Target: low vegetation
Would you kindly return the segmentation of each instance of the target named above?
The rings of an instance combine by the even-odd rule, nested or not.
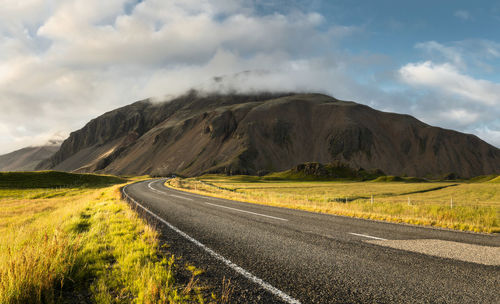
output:
[[[343,163],[339,162],[335,162],[324,164],[313,162],[307,163],[301,164],[289,170],[267,174],[260,179],[265,180],[291,180],[302,181],[335,180],[342,180],[359,181],[372,180],[377,178],[383,176],[383,172],[379,170],[354,169]]]
[[[500,188],[497,181],[498,177],[485,178],[474,181],[448,182],[432,182],[414,178],[380,177],[374,180],[362,182],[354,181],[323,181],[275,180],[265,177],[247,176],[206,175],[196,178],[181,179],[177,178],[167,181],[167,186],[211,196],[269,205],[362,218],[440,227],[479,232],[500,233]]]
[[[70,188],[83,187],[87,188],[102,187],[126,182],[126,180],[115,176],[87,174],[79,174],[54,171],[40,171],[38,172],[0,172],[0,189],[20,189],[43,188]]]
[[[119,190],[124,180],[115,177],[92,175],[77,175],[54,172],[38,173],[9,173],[0,175],[0,303],[73,303],[77,302],[114,303],[204,303],[207,299],[206,292],[195,284],[200,271],[192,266],[178,266],[179,261],[160,245],[157,232],[149,226],[121,199]],[[190,273],[191,281],[177,282],[174,275],[180,271]],[[50,184],[59,187],[50,189]],[[214,301],[209,294],[208,301]]]

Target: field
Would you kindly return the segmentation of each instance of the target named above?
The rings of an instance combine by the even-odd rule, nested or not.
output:
[[[321,181],[275,180],[264,177],[244,176],[207,175],[202,177],[185,179],[177,178],[167,181],[168,186],[207,195],[249,202],[297,209],[370,219],[440,227],[479,232],[500,233],[500,184],[498,178],[490,177],[477,178],[474,182],[410,182],[414,179],[403,179],[396,181],[392,178],[380,178],[375,181],[356,182],[350,181]]]
[[[201,271],[193,266],[177,265],[179,260],[170,254],[159,244],[157,232],[145,223],[120,197],[119,187],[128,181],[111,176],[81,175],[53,172],[35,173],[0,173],[0,303],[73,303],[77,302],[110,303],[203,303],[207,297],[212,300],[213,295],[208,295],[195,283],[196,277]],[[179,283],[174,279],[180,271],[187,279]]]

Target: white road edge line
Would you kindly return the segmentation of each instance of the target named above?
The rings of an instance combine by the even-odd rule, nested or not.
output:
[[[204,250],[208,253],[213,257],[222,262],[232,269],[246,278],[260,286],[274,295],[282,299],[287,303],[294,304],[301,304],[301,302],[259,278],[254,275],[248,271],[242,268],[228,259],[217,253],[200,242],[174,226],[139,203],[128,195],[125,190],[128,186],[128,185],[121,189],[125,196],[148,213],[188,240]]]
[[[348,233],[352,235],[364,237],[378,240],[388,240],[383,238],[382,238],[368,235],[355,233]]]
[[[247,213],[264,217],[280,220],[285,221],[289,221],[286,219],[262,214],[248,211],[230,207],[219,205],[211,203],[205,202],[205,204],[222,208],[224,208],[236,211]]]

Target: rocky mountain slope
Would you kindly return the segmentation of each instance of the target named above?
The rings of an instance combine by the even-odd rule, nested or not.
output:
[[[56,153],[59,149],[60,143],[49,144],[42,146],[33,147],[29,147],[23,148],[7,154],[0,155],[0,171],[30,171],[34,170],[38,166],[40,162],[47,159]]]
[[[84,172],[99,172],[119,174],[145,174],[164,175],[175,173],[190,176],[206,173],[253,174],[286,170],[305,162],[331,163],[340,162],[353,168],[380,169],[386,174],[424,177],[438,176],[452,172],[464,177],[500,172],[500,150],[488,144],[475,136],[430,126],[410,116],[383,112],[352,102],[341,101],[323,94],[198,95],[195,91],[167,102],[155,103],[145,100],[111,111],[91,121],[82,129],[72,133],[55,155],[37,168]]]

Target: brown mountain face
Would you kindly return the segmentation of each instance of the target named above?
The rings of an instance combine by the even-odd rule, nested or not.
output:
[[[423,177],[438,176],[452,172],[464,177],[500,172],[500,150],[474,136],[430,126],[410,116],[383,112],[352,102],[342,101],[320,94],[199,95],[195,92],[190,93],[165,103],[153,103],[146,100],[109,112],[91,121],[82,129],[72,133],[54,156],[41,164],[38,168],[84,172],[100,172],[118,174],[142,174],[165,175],[173,173],[190,176],[206,173],[251,174],[286,170],[306,162],[330,163],[339,162],[354,168],[379,169],[387,174]]]
[[[34,170],[42,161],[47,159],[56,153],[59,149],[60,143],[42,146],[32,147],[28,147],[6,154],[0,156],[0,171],[30,171]]]

